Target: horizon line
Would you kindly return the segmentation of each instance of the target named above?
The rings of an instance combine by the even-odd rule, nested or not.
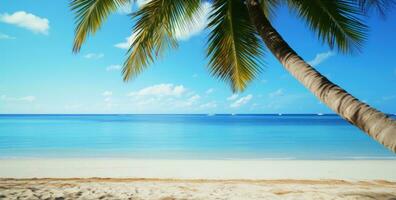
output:
[[[334,115],[338,116],[338,114],[334,113],[0,113],[0,116],[11,115],[232,115],[274,115],[278,116],[287,115],[315,115],[319,116],[330,115]],[[389,115],[396,116],[396,112],[395,114],[390,113],[386,113],[384,114]]]

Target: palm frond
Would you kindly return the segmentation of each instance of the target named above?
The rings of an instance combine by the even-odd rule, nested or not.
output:
[[[209,65],[211,73],[215,76],[230,83],[233,91],[238,92],[243,91],[251,80],[254,79],[261,70],[261,60],[263,53],[263,44],[258,40],[255,28],[251,23],[248,14],[246,6],[243,3],[243,1],[225,0],[215,0],[213,3],[213,10],[209,17],[209,22],[208,27],[211,31],[209,36],[208,43],[207,55],[209,58]]]
[[[298,15],[305,20],[310,28],[315,31],[319,39],[327,43],[332,49],[336,48],[343,53],[353,53],[361,50],[362,44],[366,38],[367,26],[361,21],[362,13],[355,1],[348,0],[288,0],[289,7],[297,12]]]
[[[177,40],[175,37],[175,32],[186,25],[194,22],[196,15],[200,10],[200,0],[151,0],[146,4],[132,16],[136,21],[133,30],[133,34],[134,36],[132,44],[128,51],[128,55],[127,59],[124,63],[123,73],[124,77],[124,82],[134,77],[140,73],[149,65],[153,63],[155,59],[163,55],[164,51],[169,48],[177,48]]]
[[[368,13],[373,10],[380,14],[381,16],[385,17],[388,11],[395,7],[396,3],[396,1],[394,0],[357,0],[358,3],[363,12],[367,14]]]
[[[110,14],[115,11],[120,7],[124,6],[132,0],[72,0],[70,4],[71,9],[75,14],[76,22],[77,26],[75,30],[75,35],[73,47],[73,52],[78,52],[89,34],[94,34],[101,26],[108,16]]]

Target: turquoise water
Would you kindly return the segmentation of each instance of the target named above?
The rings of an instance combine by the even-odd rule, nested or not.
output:
[[[201,115],[0,115],[0,158],[10,158],[99,157],[161,159],[396,159],[396,155],[387,150],[362,132],[335,115],[233,115],[217,115],[213,116]]]

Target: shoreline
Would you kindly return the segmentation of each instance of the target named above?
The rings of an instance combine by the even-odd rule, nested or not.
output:
[[[396,178],[394,171],[396,168],[396,160],[201,160],[137,159],[91,158],[85,159],[79,158],[35,159],[0,159],[0,178],[15,178],[19,179],[34,178],[90,178],[94,177],[103,178],[160,179],[204,180],[283,180],[287,179],[304,180],[331,180],[364,181],[381,180],[395,182]]]

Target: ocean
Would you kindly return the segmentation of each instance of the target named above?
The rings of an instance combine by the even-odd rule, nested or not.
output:
[[[232,159],[305,160],[361,160],[396,159],[396,155],[388,150],[361,131],[336,115],[287,115],[282,115],[0,115],[0,159],[19,158],[123,158],[146,159]]]

